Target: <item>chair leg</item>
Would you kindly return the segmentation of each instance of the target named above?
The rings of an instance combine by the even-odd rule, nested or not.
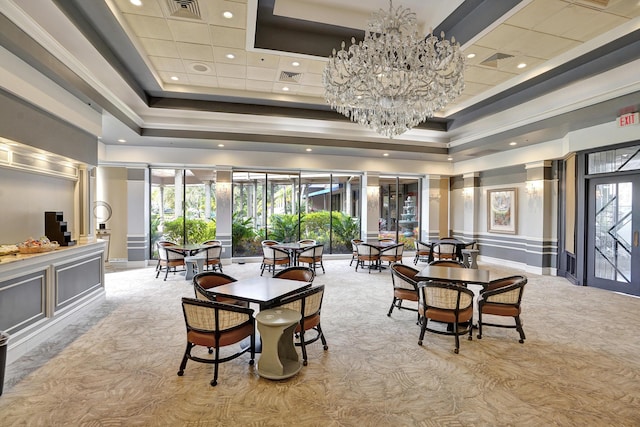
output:
[[[216,346],[215,351],[214,373],[214,379],[210,382],[211,386],[216,386],[217,384],[218,373],[219,367],[219,346]]]
[[[249,363],[249,365],[254,365],[255,353],[255,332],[251,334],[250,339],[250,351],[251,357]]]
[[[482,307],[479,307],[478,314],[478,332],[477,337],[478,339],[482,339]]]
[[[189,357],[191,348],[195,345],[191,344],[193,343],[187,342],[187,347],[186,345],[185,353],[181,362],[178,373],[176,374],[179,376],[183,376],[186,366],[188,358]]]
[[[319,333],[320,338],[323,345],[323,348],[325,351],[328,350],[328,345],[325,337],[320,324],[319,323],[316,327],[316,328]]]
[[[523,344],[525,339],[526,339],[519,316],[515,316],[516,328],[520,335],[520,338],[519,343]]]
[[[303,366],[307,366],[308,362],[307,359],[307,355],[305,342],[304,335],[304,330],[302,327],[299,336],[301,350],[302,354],[303,362]]]
[[[168,265],[166,268],[166,271],[164,281],[166,281],[166,279],[167,279],[170,268]]]
[[[395,304],[397,299],[394,295],[392,303],[388,312],[387,316],[390,317],[395,306]]]
[[[266,267],[264,263],[263,263],[261,267],[261,272],[260,276],[262,276],[264,272],[265,268]]]
[[[456,320],[453,325],[453,330],[455,341],[455,346],[454,353],[457,354],[459,353],[459,342],[458,329],[459,325],[456,318]]]
[[[321,269],[322,267],[323,274],[325,274],[325,270],[323,265],[323,261],[321,259],[320,263]]]
[[[425,334],[427,323],[427,318],[423,316],[420,320],[421,322],[421,331],[419,336],[418,345],[422,346],[423,340]]]

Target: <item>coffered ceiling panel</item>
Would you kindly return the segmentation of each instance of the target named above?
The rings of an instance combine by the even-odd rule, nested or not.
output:
[[[187,60],[204,61],[213,62],[213,50],[211,44],[199,44],[178,42],[176,43],[177,51],[175,56]],[[172,56],[170,55],[163,55],[166,56]]]
[[[176,58],[180,57],[179,48],[178,44],[177,44],[172,41],[168,40],[156,39],[152,38],[140,37],[139,40],[145,50],[149,56],[154,56],[163,57]],[[200,52],[203,58],[206,58],[206,52]],[[206,46],[210,49],[210,46]]]
[[[535,102],[536,98],[563,89],[574,82],[625,65],[640,58],[640,1],[633,0],[395,0],[394,7],[405,6],[413,10],[425,33],[432,27],[460,41],[467,60],[465,75],[466,87],[462,95],[434,117],[392,142],[361,128],[331,110],[325,101],[322,77],[329,53],[343,41],[349,44],[351,37],[362,37],[365,21],[380,8],[388,9],[389,0],[159,0],[141,0],[141,7],[126,0],[38,0],[43,4],[53,4],[70,19],[150,110],[164,109],[163,115],[177,115],[171,123],[179,123],[185,111],[211,111],[242,115],[261,132],[250,139],[269,139],[271,121],[261,122],[256,117],[267,115],[289,121],[287,129],[297,128],[293,118],[311,119],[299,133],[326,132],[329,138],[344,141],[376,141],[385,145],[436,144],[444,149],[459,135],[474,140],[460,128],[520,105]],[[127,124],[135,123],[146,136],[162,131],[138,122],[150,112],[140,111],[137,103],[129,102],[123,109],[114,102],[104,107],[115,117],[128,116]],[[34,27],[41,27],[63,40],[65,32],[43,17],[34,1],[5,0],[34,19]],[[628,84],[608,92],[585,95],[585,102],[633,93],[636,86]],[[205,120],[214,136],[220,120]],[[104,68],[93,70],[96,81],[112,81],[101,77]],[[85,63],[78,54],[77,62],[90,68],[91,60]],[[271,45],[264,47],[259,37],[268,38]],[[481,136],[484,146],[491,140],[485,133]],[[105,134],[104,143],[117,143]],[[60,76],[51,76],[54,81],[65,80]],[[71,41],[67,50],[75,52]],[[12,48],[20,50],[20,42]],[[458,146],[457,153],[465,151]]]
[[[125,14],[124,16],[130,28],[137,37],[142,37],[159,39],[173,41],[174,39],[167,20],[163,18],[152,16],[146,16],[134,14]]]

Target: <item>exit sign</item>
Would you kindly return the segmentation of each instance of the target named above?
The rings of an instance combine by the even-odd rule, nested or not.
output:
[[[623,127],[631,125],[638,125],[640,122],[640,113],[636,112],[635,113],[631,113],[625,114],[619,117],[618,117],[617,121],[618,127]]]

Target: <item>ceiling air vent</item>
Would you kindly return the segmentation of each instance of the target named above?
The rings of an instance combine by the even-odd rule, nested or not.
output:
[[[280,75],[279,81],[284,82],[286,82],[299,83],[302,73],[293,72],[287,71],[282,71]]]
[[[170,16],[175,17],[181,18],[202,20],[202,18],[199,5],[197,0],[167,0],[167,4],[169,9]]]
[[[513,55],[502,53],[496,53],[483,61],[481,64],[482,65],[488,66],[496,68],[498,67],[498,61],[504,59],[511,58],[514,56]]]

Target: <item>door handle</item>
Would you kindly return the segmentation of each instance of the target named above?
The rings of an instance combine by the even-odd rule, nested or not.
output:
[[[639,243],[639,233],[638,231],[634,231],[633,241],[633,245],[634,247],[638,247]]]

